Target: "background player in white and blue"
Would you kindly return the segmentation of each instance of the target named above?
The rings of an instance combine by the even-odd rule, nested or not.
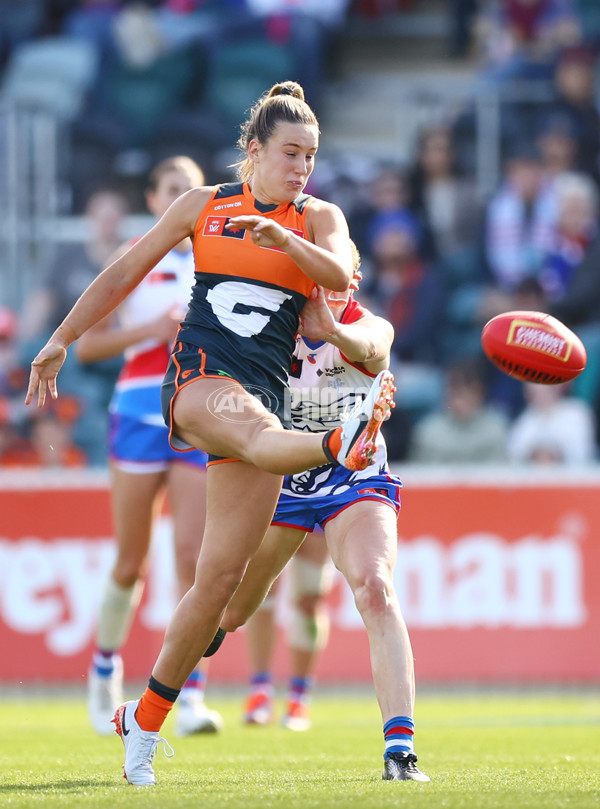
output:
[[[110,405],[109,457],[111,474],[111,492],[117,548],[116,561],[104,588],[97,627],[96,646],[88,677],[88,706],[92,727],[102,735],[114,733],[111,722],[116,708],[123,700],[123,667],[120,651],[126,640],[134,611],[141,597],[154,519],[166,492],[172,519],[175,562],[180,596],[192,586],[205,520],[206,480],[206,454],[197,450],[182,455],[169,445],[169,432],[162,417],[160,391],[175,334],[190,297],[195,267],[191,240],[187,238],[167,253],[119,307],[115,316],[108,317],[83,335],[76,348],[81,361],[96,361],[124,353],[125,359]],[[150,174],[146,198],[148,210],[159,219],[177,197],[204,182],[203,172],[195,162],[184,155],[162,160]],[[179,735],[220,730],[222,718],[204,704],[207,661],[203,662],[192,674],[183,688],[176,719],[176,731]],[[118,253],[125,253],[134,241],[124,244]]]
[[[260,605],[273,582],[309,532],[321,525],[332,559],[349,584],[368,633],[373,679],[384,725],[384,780],[430,780],[417,768],[413,742],[415,685],[412,648],[392,579],[397,553],[397,518],[400,507],[400,480],[389,472],[384,439],[379,434],[374,464],[358,473],[330,463],[285,478],[272,525],[225,614],[221,626],[230,632],[244,623]],[[374,316],[348,293],[333,293],[321,288],[306,305],[301,316],[301,334],[297,339],[289,384],[291,392],[290,413],[294,429],[319,433],[338,426],[357,400],[366,397],[373,377],[388,367],[394,330],[388,321]],[[303,627],[296,627],[299,643]]]

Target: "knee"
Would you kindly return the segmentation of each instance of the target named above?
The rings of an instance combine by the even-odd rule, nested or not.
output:
[[[248,600],[242,600],[237,604],[235,596],[233,602],[229,604],[224,614],[220,624],[222,628],[228,632],[232,632],[245,624],[252,616],[258,612],[274,611],[276,606],[276,594],[270,592],[257,607],[254,601]]]
[[[321,651],[327,645],[329,634],[330,624],[328,611],[324,607],[321,597],[316,596],[306,596],[292,606],[288,631],[288,640],[290,647],[309,652]]]
[[[235,569],[218,571],[213,570],[207,572],[207,579],[203,574],[202,570],[198,571],[192,590],[196,594],[198,598],[205,602],[208,593],[211,604],[222,613],[226,608],[238,587],[241,581],[244,571]]]
[[[225,611],[220,623],[221,628],[228,632],[233,632],[240,627],[246,622],[248,616],[245,615],[242,610],[234,607],[228,607]]]
[[[391,610],[397,609],[397,598],[391,577],[372,572],[362,577],[351,585],[353,590],[357,608],[362,615],[366,613],[378,616],[384,615]]]
[[[125,559],[119,559],[115,565],[111,575],[116,584],[125,589],[133,587],[140,578],[144,577],[146,567],[145,560]]]
[[[298,611],[309,618],[313,618],[316,616],[323,598],[320,593],[306,593],[298,597],[295,606]]]

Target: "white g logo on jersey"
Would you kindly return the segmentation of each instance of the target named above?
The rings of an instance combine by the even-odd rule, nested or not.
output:
[[[263,309],[273,312],[278,311],[282,304],[292,297],[280,290],[241,282],[227,281],[218,284],[207,292],[206,298],[219,322],[228,329],[243,337],[251,337],[260,333],[269,322],[270,317],[259,310],[246,313],[234,312],[236,304],[243,304],[252,310]]]

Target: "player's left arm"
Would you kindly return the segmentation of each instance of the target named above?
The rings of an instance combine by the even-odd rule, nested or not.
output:
[[[325,299],[323,290],[320,286],[305,306],[300,317],[301,333],[310,340],[324,340],[336,346],[347,359],[354,363],[359,363],[370,373],[376,374],[389,367],[391,348],[394,337],[393,325],[383,318],[368,313],[356,321],[349,323],[338,322],[334,317]]]

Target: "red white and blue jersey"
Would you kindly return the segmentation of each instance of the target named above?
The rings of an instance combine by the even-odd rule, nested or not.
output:
[[[125,350],[125,362],[117,382],[110,407],[110,412],[135,418],[146,423],[165,427],[161,409],[160,391],[169,359],[171,345],[148,339]],[[125,328],[133,328],[155,320],[174,307],[181,309],[183,315],[188,305],[194,280],[194,257],[191,245],[184,253],[173,249],[163,257],[119,307],[118,314],[121,325]]]
[[[357,403],[366,397],[376,375],[370,373],[363,367],[347,359],[337,347],[325,341],[313,342],[298,336],[293,354],[292,367],[288,381],[290,392],[289,410],[293,429],[311,432],[323,432],[341,425],[344,417]],[[379,433],[374,463],[364,470],[355,472],[334,464],[328,464],[285,477],[281,493],[290,497],[321,497],[342,494],[362,480],[389,473],[384,438]],[[371,313],[351,297],[341,319],[341,323],[353,323]]]

